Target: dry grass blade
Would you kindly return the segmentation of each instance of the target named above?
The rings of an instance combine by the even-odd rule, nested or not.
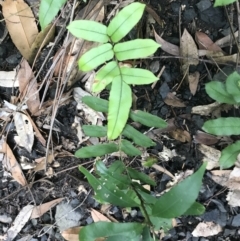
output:
[[[91,209],[91,215],[93,219],[94,222],[104,221],[111,222],[109,219],[99,212],[94,209]]]
[[[0,141],[0,153],[3,153],[4,157],[3,158],[3,165],[7,171],[8,170],[10,172],[14,180],[21,184],[22,186],[26,186],[27,184],[26,180],[20,166],[17,161],[14,155],[3,137]]]
[[[23,56],[24,58],[29,59],[31,55],[31,47],[38,33],[38,29],[36,23],[35,24],[35,19],[30,7],[22,0],[13,1],[11,0],[7,0],[0,2],[2,6],[2,12],[6,22],[6,25],[13,42]]]

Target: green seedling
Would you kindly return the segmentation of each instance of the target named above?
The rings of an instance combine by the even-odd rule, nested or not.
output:
[[[212,81],[206,84],[206,91],[209,96],[220,103],[225,103],[239,106],[240,102],[240,85],[239,87],[240,76],[237,72],[233,72],[233,73],[229,75],[224,83],[219,81]],[[207,132],[211,134],[223,136],[238,135],[240,134],[240,118],[234,117],[229,117],[225,118],[221,117],[223,118],[218,118],[214,120],[210,120],[205,122],[202,129]],[[240,141],[237,141],[233,144],[228,146],[222,150],[220,159],[219,160],[221,168],[228,168],[234,165],[237,159],[237,157],[240,152]]]

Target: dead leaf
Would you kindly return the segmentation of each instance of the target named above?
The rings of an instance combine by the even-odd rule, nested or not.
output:
[[[231,170],[213,170],[215,171],[211,171],[212,176],[211,177],[213,181],[222,186],[226,186],[227,181],[228,183],[230,172],[231,174]]]
[[[192,95],[194,96],[196,93],[199,81],[200,74],[197,70],[196,72],[189,74],[188,78],[189,84],[189,88]]]
[[[161,49],[170,54],[175,56],[179,56],[180,54],[180,48],[177,46],[173,44],[166,41],[159,36],[156,32],[154,28],[153,28],[155,39],[157,43],[161,44]]]
[[[216,144],[219,140],[219,138],[215,136],[201,131],[197,131],[196,135],[194,135],[194,142],[200,144],[211,145]]]
[[[209,36],[205,34],[205,33],[197,31],[195,34],[195,39],[198,44],[199,48],[199,49],[203,49],[213,51],[216,53],[219,52],[223,55],[224,55],[222,49],[208,37]]]
[[[26,115],[21,113],[22,112],[15,112],[14,117],[14,121],[16,128],[17,133],[20,139],[19,140],[19,145],[23,147],[29,152],[31,152],[34,140],[34,137],[33,128],[29,119]]]
[[[173,173],[172,175],[169,171],[162,167],[156,164],[153,164],[152,167],[153,168],[161,172],[166,174],[172,178],[174,179],[175,177],[174,178]]]
[[[61,234],[65,240],[66,239],[68,241],[79,241],[79,233],[82,228],[83,227],[72,227],[74,228],[69,228],[61,232]]]
[[[229,46],[232,38],[232,34],[229,34],[229,35],[222,38],[216,41],[215,44],[221,47],[224,47]],[[237,31],[234,33],[235,37],[238,37],[238,31]]]
[[[33,114],[37,112],[39,108],[40,104],[40,100],[39,96],[37,80],[35,78],[31,68],[26,60],[23,60],[21,64],[20,63],[20,68],[18,72],[17,77],[20,83],[19,90],[21,94],[21,97],[19,97],[23,100],[24,98],[27,99],[26,103],[30,112]]]
[[[228,56],[212,57],[213,61],[214,61],[219,64],[235,64],[237,62],[238,58],[238,54],[235,54]]]
[[[109,219],[99,212],[94,209],[91,209],[91,215],[93,219],[94,222],[104,221],[109,222],[111,222]]]
[[[219,167],[219,159],[221,155],[221,153],[218,149],[217,151],[216,149],[203,144],[199,144],[198,146],[198,150],[202,153],[202,160],[203,162],[207,162],[207,166],[206,169],[208,170],[212,170],[214,168]]]
[[[30,219],[38,218],[41,217],[41,216],[52,208],[63,200],[65,198],[59,198],[57,199],[56,199],[52,201],[42,204],[38,206],[35,206],[32,211],[32,213]]]
[[[229,205],[233,207],[239,207],[240,205],[240,191],[238,190],[231,190],[233,191],[229,191],[229,193],[227,195],[226,201],[227,200]]]
[[[177,97],[176,96],[174,93],[169,92],[164,100],[164,102],[168,105],[175,107],[185,107],[186,105]]]
[[[16,77],[16,70],[12,70],[14,71],[0,71],[0,86],[3,87],[13,88],[14,87],[19,87],[19,82],[17,78]]]
[[[177,129],[171,132],[169,132],[170,136],[176,140],[177,140],[184,143],[185,142],[191,142],[191,136],[189,132],[185,130],[179,129]]]
[[[30,7],[22,0],[13,1],[11,0],[6,0],[0,2],[2,6],[2,11],[6,24],[8,30],[12,40],[15,45],[23,56],[25,59],[29,60],[31,53],[31,47],[38,33],[38,29],[35,20],[34,16]]]
[[[240,168],[236,167],[234,167],[234,168],[231,172],[229,176],[229,180],[228,181],[225,185],[226,186],[230,189],[233,190],[240,190],[240,184],[239,186],[240,180]]]
[[[14,180],[21,184],[22,186],[26,186],[27,184],[25,177],[22,171],[20,166],[17,161],[12,151],[9,147],[4,138],[2,136],[2,139],[0,141],[0,153],[4,153],[4,157],[2,161],[4,166],[6,170],[10,172]]]
[[[193,236],[196,237],[207,237],[217,235],[220,231],[221,233],[222,229],[220,225],[212,222],[203,222],[199,223],[192,233]]]
[[[13,225],[9,230],[8,228],[7,235],[7,240],[15,240],[13,239],[17,236],[24,226],[28,221],[30,217],[34,206],[32,205],[27,205],[21,210],[15,219]]]

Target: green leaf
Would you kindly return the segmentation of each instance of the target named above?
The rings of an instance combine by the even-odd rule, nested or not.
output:
[[[139,150],[131,144],[132,143],[126,140],[121,140],[120,145],[120,149],[126,154],[130,156],[134,156],[141,155],[141,151]]]
[[[132,104],[132,97],[131,88],[126,83],[122,81],[120,75],[119,77],[114,79],[112,83],[109,99],[108,121],[108,131],[107,135],[109,140],[112,140],[117,138],[121,133],[126,124],[129,114],[130,108]]]
[[[192,175],[188,177],[184,180],[175,186],[168,192],[162,195],[158,201],[157,201],[153,207],[152,211],[152,215],[155,216],[166,218],[171,218],[178,217],[182,215],[192,206],[195,201],[197,197],[202,184],[202,179],[207,163],[204,163],[199,169],[199,170]]]
[[[235,143],[228,146],[222,150],[220,160],[219,158],[220,166],[223,170],[224,169],[232,167],[237,160],[237,157],[240,152],[240,141],[235,142]]]
[[[226,84],[226,89],[228,93],[232,96],[237,103],[239,103],[240,101],[240,76],[236,71],[234,72],[227,77]]]
[[[215,0],[215,2],[214,7],[223,6],[230,4],[234,2],[236,2],[236,0]]]
[[[123,43],[119,43],[114,46],[114,51],[116,58],[120,61],[131,59],[135,59],[144,58],[148,56],[153,54],[160,46],[160,45],[151,39],[137,39],[135,40],[127,41]]]
[[[85,71],[90,71],[107,61],[113,58],[114,54],[112,49],[112,45],[108,43],[107,43],[94,48],[93,48],[82,55],[78,62],[80,70]]]
[[[114,42],[115,43],[120,41],[123,37],[127,35],[132,28],[136,25],[141,18],[144,11],[145,5],[140,3],[135,2],[122,9],[112,20],[109,25],[107,29],[107,33],[110,37],[113,43]]]
[[[155,204],[158,199],[155,197],[151,195],[150,196],[150,192],[144,188],[138,183],[136,182],[132,182],[133,187],[134,186],[138,193],[141,197],[141,198],[144,202],[146,204]]]
[[[143,111],[137,110],[135,111],[131,111],[130,114],[130,118],[134,121],[138,122],[146,126],[151,127],[163,128],[167,127],[167,123],[162,119],[156,116]]]
[[[140,85],[149,84],[154,82],[159,79],[151,72],[147,70],[138,68],[134,68],[122,67],[120,70],[123,80],[125,83],[135,85]]]
[[[149,227],[144,227],[142,236],[142,240],[145,241],[153,241],[156,240],[152,238],[150,232],[151,234]]]
[[[39,14],[39,20],[41,28],[42,31],[55,17],[64,4],[68,1],[66,0],[42,0],[40,1]]]
[[[240,118],[234,117],[230,117],[226,118],[219,118],[214,120],[210,120],[205,122],[202,128],[205,132],[207,132],[211,134],[218,135],[230,136],[231,135],[239,135],[240,133]]]
[[[151,166],[155,164],[159,161],[158,160],[156,157],[152,157],[150,156],[149,158],[148,156],[146,160],[142,162],[142,166],[145,167],[153,167]]]
[[[226,91],[226,87],[222,82],[216,81],[212,81],[208,83],[207,83],[205,87],[207,94],[213,99],[219,102],[220,103],[234,104],[236,103],[232,96]]]
[[[172,227],[173,229],[172,223],[172,219],[168,219],[159,217],[149,216],[150,220],[152,223],[154,227],[155,232],[156,231],[159,231],[161,229],[165,231],[166,232],[168,232]]]
[[[79,169],[86,177],[96,193],[96,197],[95,195],[96,200],[100,202],[101,203],[109,203],[123,207],[137,207],[140,205],[131,197],[133,196],[129,193],[134,191],[130,190],[130,192],[125,192],[121,190],[119,190],[113,182],[103,182],[103,180],[95,178],[92,174],[87,171],[88,170],[81,166],[80,165]]]
[[[147,147],[154,146],[157,144],[151,140],[151,139],[134,128],[130,125],[127,124],[124,129],[122,133],[122,135],[123,135],[128,138],[133,140],[135,144],[139,145],[140,146]]]
[[[108,101],[97,97],[91,96],[85,96],[81,99],[82,101],[82,102],[91,108],[96,111],[103,112],[107,113],[108,111]]]
[[[86,226],[82,228],[79,234],[79,240],[84,241],[95,241],[95,239],[103,237],[104,238],[114,236],[122,236],[122,240],[130,240],[134,239],[139,236],[142,232],[145,225],[143,224],[131,222],[132,223],[118,223],[104,222],[100,221]],[[139,239],[140,241],[140,236]]]
[[[112,143],[109,143],[105,144],[100,144],[93,146],[83,147],[78,150],[75,152],[75,156],[79,158],[85,158],[98,157],[107,154],[112,153],[118,151],[118,146],[116,144]]]
[[[98,42],[103,43],[107,43],[109,39],[108,35],[107,34],[107,27],[101,23],[89,20],[75,20],[69,24],[67,28],[71,33],[73,35],[78,38],[81,38],[85,40]]]
[[[83,125],[82,128],[85,134],[86,135],[92,137],[105,137],[107,134],[107,128],[104,126],[88,125]]]
[[[183,214],[186,215],[202,215],[205,211],[205,207],[201,204],[197,202],[194,202],[192,206]]]
[[[141,181],[141,183],[148,184],[153,186],[157,186],[156,185],[155,181],[154,181],[147,175],[141,172],[135,170],[129,167],[128,166],[127,171],[128,171],[131,178],[137,180]]]
[[[107,85],[111,83],[116,76],[120,75],[120,73],[118,65],[116,61],[111,61],[99,70],[97,73],[92,87],[92,91],[95,92],[99,92],[103,90]]]

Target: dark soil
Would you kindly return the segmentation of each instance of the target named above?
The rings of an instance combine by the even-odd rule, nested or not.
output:
[[[80,164],[84,164],[86,168],[92,168],[92,162],[74,157],[74,152],[80,147],[76,131],[72,126],[76,115],[82,116],[76,108],[77,104],[71,97],[68,103],[62,105],[58,110],[54,126],[58,131],[53,130],[52,135],[53,146],[56,150],[56,156],[55,160],[59,165],[48,164],[54,171],[53,177],[47,177],[44,170],[36,173],[29,170],[23,170],[29,185],[27,188],[23,188],[9,176],[3,175],[4,171],[0,161],[0,216],[6,216],[11,218],[10,222],[0,222],[0,240],[23,207],[29,204],[39,205],[58,198],[64,198],[65,205],[79,215],[76,221],[70,214],[66,217],[77,226],[82,226],[93,222],[90,213],[91,207],[98,210],[102,207],[92,198],[93,194],[90,187],[76,167]],[[160,49],[155,55],[155,58],[146,60],[143,64],[157,74],[164,65],[165,69],[154,90],[149,86],[134,87],[133,91],[137,98],[136,109],[145,110],[166,120],[174,119],[175,126],[184,130],[188,130],[192,138],[200,129],[207,118],[199,115],[191,115],[191,109],[195,106],[209,104],[213,102],[206,94],[204,86],[218,71],[217,66],[201,61],[198,66],[192,67],[192,71],[198,70],[201,76],[196,95],[192,95],[187,84],[183,83],[178,90],[176,86],[181,82],[183,76],[179,59],[166,53]],[[239,208],[231,208],[227,203],[226,198],[227,190],[213,181],[208,170],[204,176],[202,188],[197,200],[206,206],[206,213],[201,216],[184,216],[177,219],[177,226],[170,231],[162,240],[220,240],[240,240],[240,225]],[[153,26],[159,35],[163,33],[162,37],[166,40],[179,46],[179,28],[182,33],[185,27],[194,36],[195,32],[199,30],[206,33],[214,41],[229,33],[229,26],[224,8],[214,8],[211,0],[178,0],[174,1],[164,0],[160,1],[151,0],[147,3],[157,14],[162,22],[161,26],[157,23]],[[197,170],[201,164],[202,156],[197,149],[197,144],[192,141],[183,143],[169,136],[169,132],[163,133],[157,131],[150,133],[157,143],[156,147],[148,149],[148,153],[155,156],[162,152],[164,146],[174,151],[178,154],[166,163],[159,159],[158,163],[174,174],[187,170]],[[60,234],[61,228],[56,222],[56,207],[39,218],[28,221],[16,238],[18,240],[30,234],[29,240],[64,240]],[[46,149],[35,139],[32,153],[28,153],[25,149],[17,146],[13,139],[16,134],[15,127],[8,124],[8,128],[4,128],[4,122],[0,122],[0,134],[7,136],[7,141],[18,161],[24,156],[30,164],[36,159],[44,156]],[[0,71],[10,71],[17,67],[21,60],[21,56],[8,36],[0,45]],[[200,221],[212,221],[222,227],[223,231],[212,237],[200,238],[192,237],[192,232]],[[139,221],[142,217],[139,211],[135,216],[130,214],[126,220],[123,216],[121,208],[111,206],[111,215],[119,221]],[[175,91],[178,98],[185,103],[187,107],[169,107],[163,100],[170,90]],[[157,186],[154,191],[158,193],[164,190],[169,179],[167,175],[157,172]],[[10,101],[10,97],[18,94],[18,90],[0,87],[0,100]],[[55,91],[55,85],[50,85],[45,101],[53,99]],[[46,120],[47,115],[33,117],[33,121],[48,124]],[[39,125],[40,130],[46,139],[48,138],[49,130]],[[36,74],[45,56],[43,50],[42,57],[38,62],[34,70]],[[141,26],[142,34],[146,33],[146,24],[144,20]],[[136,158],[132,166],[141,166],[140,159]],[[236,13],[234,9],[234,28],[238,28]],[[107,5],[107,16],[113,5]],[[44,73],[39,76],[38,83],[44,78]],[[80,80],[74,85],[84,87]],[[4,24],[0,23],[0,32],[4,28]],[[85,188],[86,192],[79,191],[81,186]],[[46,71],[52,63],[50,58]],[[107,92],[103,91],[102,97],[106,97]],[[141,127],[139,129],[143,132],[148,129]],[[178,10],[184,5],[184,10]],[[59,46],[64,41],[62,37]],[[178,17],[181,11],[181,18]],[[47,53],[48,48],[44,48]],[[128,159],[128,163],[132,160]]]

